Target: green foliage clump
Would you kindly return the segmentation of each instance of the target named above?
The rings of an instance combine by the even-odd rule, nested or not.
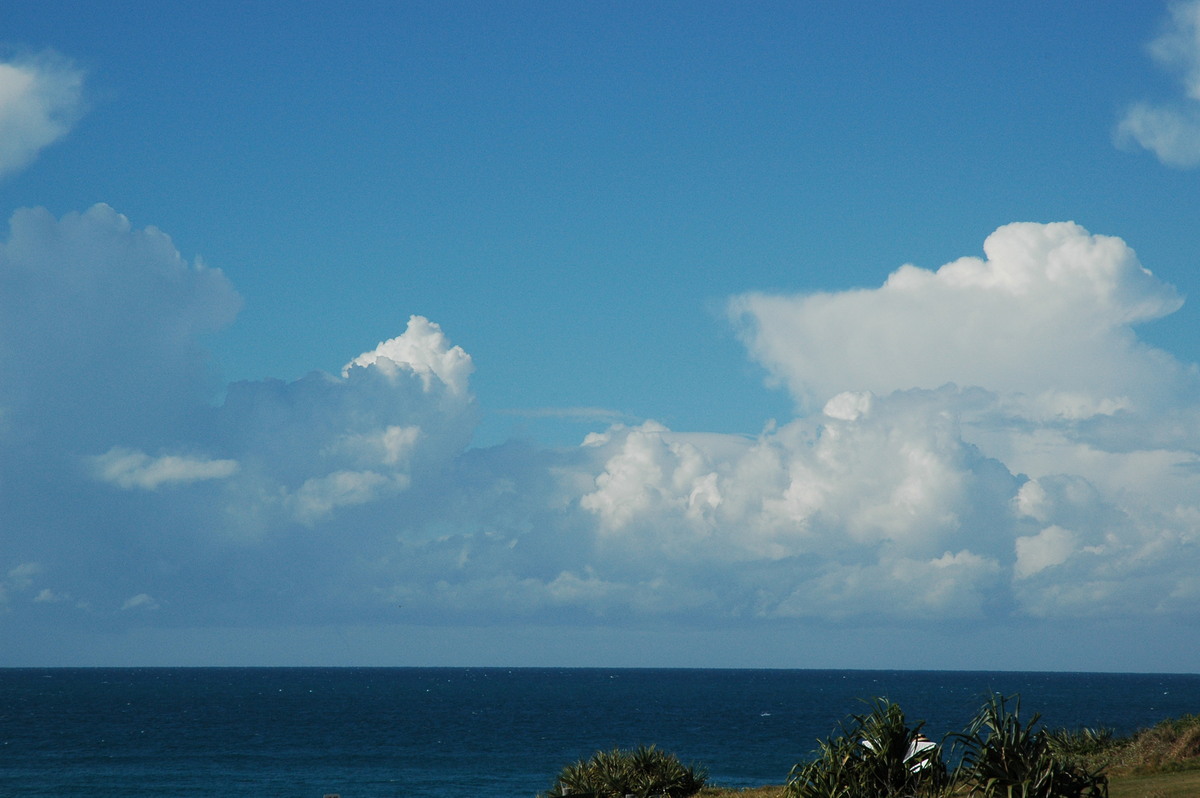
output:
[[[1053,734],[1036,727],[1040,716],[1035,714],[1026,722],[1021,721],[1019,697],[1010,710],[1007,697],[992,696],[979,712],[967,730],[955,736],[964,749],[958,775],[972,796],[984,798],[1108,798],[1107,780],[1101,769],[1084,765],[1077,749],[1082,745],[1079,736],[1068,733]],[[1101,744],[1098,738],[1085,742]]]
[[[684,766],[674,754],[662,751],[651,745],[629,750],[616,749],[598,752],[587,760],[582,760],[567,766],[558,774],[547,796],[574,795],[589,795],[595,798],[624,798],[627,794],[640,798],[686,798],[699,792],[707,780],[707,773],[693,765]]]
[[[786,798],[918,798],[943,794],[948,785],[947,771],[938,748],[920,734],[921,724],[909,727],[900,706],[877,698],[870,713],[854,716],[842,726],[842,734],[820,742],[818,756],[814,761],[794,767],[787,780]]]
[[[1053,755],[1062,762],[1080,768],[1098,773],[1106,769],[1112,760],[1114,751],[1119,747],[1120,742],[1111,729],[1098,729],[1084,728],[1078,730],[1058,729],[1045,732],[1047,743]]]

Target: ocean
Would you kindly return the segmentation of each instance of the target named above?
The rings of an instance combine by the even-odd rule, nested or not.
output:
[[[1048,728],[1108,727],[1123,735],[1167,718],[1200,712],[1200,675],[802,670],[413,668],[96,668],[92,669],[0,669],[0,796],[71,798],[277,797],[420,798],[478,796],[529,798],[548,788],[560,767],[602,749],[652,744],[707,768],[712,783],[735,787],[778,783],[850,714],[868,710],[864,700],[884,696],[899,703],[912,721],[924,720],[930,738],[962,729],[989,693],[1020,694],[1023,716],[1038,712]]]

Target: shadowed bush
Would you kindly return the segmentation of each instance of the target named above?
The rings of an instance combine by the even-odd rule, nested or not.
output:
[[[624,798],[627,794],[645,798],[660,796],[667,798],[686,798],[695,794],[703,787],[707,778],[706,772],[693,766],[684,766],[675,755],[662,751],[651,745],[629,750],[616,749],[598,752],[587,760],[581,760],[564,768],[556,778],[547,796],[585,794],[601,798]]]

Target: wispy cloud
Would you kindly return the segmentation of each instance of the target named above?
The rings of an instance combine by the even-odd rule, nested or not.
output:
[[[645,419],[638,419],[619,411],[598,407],[540,407],[530,408],[503,409],[496,412],[501,414],[535,419],[548,418],[588,423],[598,422],[611,424],[620,423],[639,423]]]
[[[27,166],[41,150],[66,135],[83,111],[83,72],[63,57],[47,52],[35,56],[0,63],[0,178]]]
[[[160,608],[156,600],[148,594],[142,593],[131,597],[121,604],[121,610],[125,611],[134,610],[152,611]]]
[[[1178,75],[1183,87],[1183,96],[1167,104],[1139,102],[1128,109],[1117,128],[1117,141],[1121,144],[1135,143],[1152,152],[1165,164],[1181,168],[1200,166],[1200,0],[1172,3],[1167,28],[1161,36],[1152,42],[1149,49],[1152,56],[1163,68]]]
[[[29,591],[33,586],[37,578],[41,575],[43,570],[40,564],[35,562],[24,562],[11,567],[4,576],[0,577],[0,611],[7,610],[11,594]]]
[[[115,446],[103,455],[89,458],[94,467],[97,478],[124,488],[139,488],[152,491],[164,484],[183,484],[203,480],[227,478],[237,472],[238,464],[233,460],[216,460],[173,455],[153,457],[141,452]]]

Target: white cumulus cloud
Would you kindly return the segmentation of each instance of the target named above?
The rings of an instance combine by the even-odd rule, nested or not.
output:
[[[1118,143],[1135,143],[1152,152],[1165,164],[1182,168],[1200,166],[1200,0],[1171,3],[1169,23],[1165,32],[1150,45],[1150,53],[1162,67],[1177,74],[1181,81],[1185,96],[1166,104],[1139,102],[1130,107],[1117,126]]]
[[[1023,579],[1043,571],[1048,568],[1062,564],[1076,551],[1078,544],[1077,535],[1069,530],[1056,526],[1051,526],[1044,529],[1036,535],[1018,538],[1014,544],[1017,558],[1014,570],[1016,578]]]
[[[1021,400],[1026,414],[1075,417],[1121,409],[1157,398],[1146,386],[1172,387],[1180,367],[1170,356],[1139,343],[1131,326],[1172,313],[1183,302],[1172,287],[1159,281],[1138,262],[1134,251],[1118,238],[1092,235],[1073,223],[1015,223],[998,229],[984,241],[985,258],[966,257],[932,271],[907,264],[892,273],[881,287],[830,294],[784,295],[748,294],[735,298],[729,307],[751,354],[787,387],[802,407],[818,407],[840,392],[868,390],[880,394],[917,387],[934,388],[947,383],[985,387]]]
[[[350,360],[342,373],[238,382],[216,392],[200,336],[232,321],[240,300],[221,272],[184,260],[161,230],[136,228],[107,205],[57,219],[39,210],[17,212],[0,256],[0,398],[6,422],[0,429],[0,550],[12,553],[0,589],[6,620],[36,622],[50,611],[104,614],[125,624],[221,625],[253,617],[263,624],[392,622],[401,604],[406,618],[429,625],[527,622],[616,625],[666,619],[687,624],[929,624],[1122,616],[1186,616],[1200,608],[1200,394],[1187,367],[1138,340],[1135,326],[1178,309],[1181,297],[1143,268],[1125,242],[1069,224],[1009,224],[986,239],[983,258],[963,258],[933,271],[905,265],[874,289],[797,296],[744,295],[730,302],[751,354],[791,391],[803,413],[749,436],[673,430],[655,421],[614,425],[572,447],[542,448],[527,442],[471,448],[479,408],[471,386],[472,358],[433,321],[413,315],[401,334]]]
[[[469,375],[475,370],[471,359],[459,346],[450,346],[439,325],[419,316],[411,316],[405,334],[380,343],[374,350],[359,355],[343,368],[342,376],[348,376],[352,368],[374,365],[390,376],[398,370],[405,370],[419,375],[427,390],[434,379],[438,380],[457,396],[466,393]]]
[[[228,518],[258,533],[292,519],[308,526],[336,514],[340,508],[379,504],[445,469],[468,447],[476,422],[475,400],[468,387],[472,361],[460,347],[453,345],[437,325],[420,316],[411,317],[405,333],[356,358],[340,377],[316,372],[289,384],[274,380],[235,383],[229,387],[224,404],[214,413],[226,454],[243,466],[241,477],[226,486]]]
[[[979,614],[992,593],[1003,585],[1002,572],[1021,522],[1009,509],[1020,480],[962,439],[954,417],[959,391],[903,393],[875,399],[841,397],[834,414],[798,419],[752,439],[674,433],[654,423],[593,437],[590,445],[608,455],[591,491],[583,496],[579,504],[597,516],[604,550],[616,572],[638,572],[638,563],[653,562],[664,566],[658,576],[682,590],[684,574],[722,592],[729,611],[764,617],[931,617],[943,611],[958,617]]]
[[[1076,224],[1020,224],[1001,227],[984,243],[985,258],[963,258],[933,271],[905,265],[877,288],[816,295],[735,297],[730,306],[751,352],[804,408],[824,405],[824,428],[807,434],[814,457],[799,461],[807,478],[793,481],[781,499],[795,517],[832,522],[833,541],[851,541],[880,555],[875,563],[854,561],[868,550],[836,557],[815,584],[806,582],[797,592],[809,609],[820,595],[843,595],[838,606],[850,606],[841,585],[894,585],[893,595],[904,596],[895,574],[920,572],[910,563],[933,562],[939,548],[982,565],[991,576],[964,606],[989,607],[1007,603],[1036,618],[1178,610],[1200,559],[1197,547],[1200,439],[1194,432],[1200,400],[1194,369],[1138,340],[1135,325],[1173,312],[1183,301],[1170,286],[1156,279],[1121,239],[1092,235]]]
[[[0,178],[27,166],[41,150],[64,136],[82,113],[83,72],[65,59],[52,53],[44,53],[34,57],[0,63]]]

